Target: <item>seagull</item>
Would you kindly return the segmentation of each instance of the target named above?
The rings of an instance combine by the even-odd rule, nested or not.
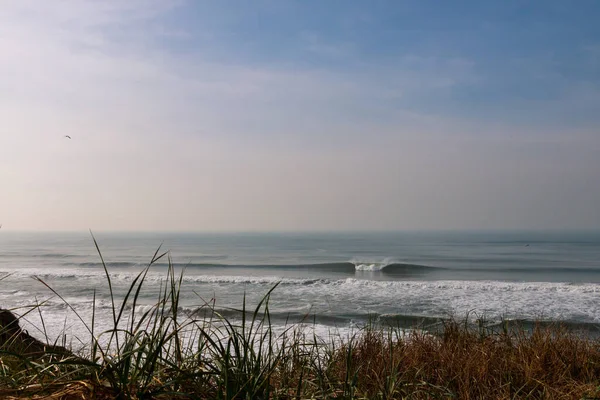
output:
[[[63,137],[70,139],[72,138],[68,135],[66,135]]]

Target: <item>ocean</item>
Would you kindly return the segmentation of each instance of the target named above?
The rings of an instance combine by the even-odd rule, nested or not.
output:
[[[278,282],[270,300],[271,322],[284,327],[301,321],[322,336],[347,332],[372,320],[408,328],[420,322],[432,323],[441,318],[473,316],[492,322],[504,319],[559,321],[592,331],[600,327],[600,233],[466,232],[324,233],[264,233],[214,234],[188,233],[100,233],[95,235],[109,270],[116,298],[121,298],[135,277],[149,261],[158,247],[169,251],[177,272],[184,270],[181,304],[183,314],[192,315],[205,304],[214,302],[216,309],[225,314],[241,307],[244,300],[250,309]],[[87,321],[91,322],[94,291],[96,298],[96,329],[110,328],[112,318],[109,291],[100,258],[89,233],[36,233],[14,232],[3,229],[0,233],[0,290],[0,307],[26,313],[32,305],[39,304],[44,323],[40,323],[38,309],[24,316],[23,323],[31,335],[40,337],[85,336],[86,332],[66,303],[34,277],[46,282]],[[167,262],[166,257],[151,268],[140,297],[141,306],[153,304],[166,276]]]

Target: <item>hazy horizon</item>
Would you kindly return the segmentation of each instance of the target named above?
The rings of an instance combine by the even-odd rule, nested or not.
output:
[[[174,0],[84,1],[45,2],[25,0],[4,2],[0,10],[0,223],[5,231],[252,232],[427,231],[595,231],[600,229],[600,24],[600,3],[549,1],[484,3],[475,1],[452,3],[405,1],[361,2],[261,1],[245,3]]]
[[[488,229],[407,229],[371,230],[367,229],[341,230],[132,230],[128,229],[120,230],[99,230],[79,229],[75,230],[7,229],[3,231],[18,234],[45,234],[84,235],[89,236],[91,240],[99,235],[111,235],[115,234],[122,235],[183,235],[215,236],[256,235],[362,235],[388,235],[393,234],[420,235],[458,235],[481,234],[502,235],[506,234],[515,235],[524,234],[553,236],[586,235],[600,235],[600,229],[496,229],[490,228]]]

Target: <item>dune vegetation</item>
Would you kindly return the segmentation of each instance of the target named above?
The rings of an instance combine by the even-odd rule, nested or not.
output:
[[[406,331],[372,322],[345,339],[318,338],[300,325],[291,325],[284,331],[272,327],[269,311],[270,291],[253,308],[241,303],[238,317],[224,318],[208,303],[202,317],[181,314],[179,305],[182,279],[169,267],[161,292],[153,306],[140,312],[137,303],[148,269],[158,260],[169,255],[157,251],[146,269],[133,280],[126,296],[117,299],[113,294],[110,275],[105,265],[107,287],[112,299],[113,329],[97,333],[94,321],[83,321],[88,329],[86,336],[77,339],[88,344],[82,350],[66,349],[57,343],[47,345],[35,339],[24,339],[23,333],[9,321],[0,326],[0,398],[88,399],[92,398],[149,399],[305,399],[310,398],[365,399],[482,399],[578,399],[600,397],[600,341],[571,331],[560,325],[538,325],[528,329],[507,322],[493,327],[464,320],[444,320],[436,331],[416,329]],[[26,312],[37,312],[35,306]]]

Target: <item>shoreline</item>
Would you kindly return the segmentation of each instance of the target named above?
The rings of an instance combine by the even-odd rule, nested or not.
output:
[[[22,355],[0,342],[0,397],[70,396],[74,398],[313,398],[580,398],[600,396],[600,337],[597,320],[598,283],[577,283],[398,279],[394,280],[356,279],[367,270],[350,277],[343,274],[356,269],[347,263],[329,264],[325,271],[313,267],[310,274],[287,270],[282,272],[275,268],[191,268],[184,274],[168,253],[156,252],[149,263],[134,269],[114,268],[101,257],[91,266],[64,270],[64,264],[79,256],[88,262],[90,257],[82,245],[71,249],[64,243],[59,253],[68,257],[52,258],[48,265],[38,265],[37,250],[25,254],[33,267],[19,269],[11,278],[1,282],[12,290],[2,292],[8,305],[35,304],[27,310],[31,321],[41,321],[27,328],[38,344],[44,336],[48,351]],[[79,323],[67,325],[72,330],[57,343],[50,334],[67,316]],[[141,259],[136,247],[120,250],[115,258],[123,262]],[[436,271],[418,263],[394,265],[393,269],[411,272]],[[309,328],[313,327],[332,327],[328,334]],[[339,326],[351,326],[341,335],[334,335]],[[187,254],[202,255],[190,243]],[[266,275],[266,271],[279,271],[281,276]],[[38,297],[42,288],[50,296]],[[61,355],[51,349],[65,348]],[[565,316],[565,323],[554,317]],[[214,258],[225,250],[209,255]],[[303,320],[304,326],[293,323]]]
[[[98,348],[87,356],[73,355],[69,349],[59,353],[60,346],[50,345],[41,352],[38,341],[33,352],[17,351],[0,342],[0,395],[15,398],[62,398],[67,395],[77,399],[142,398],[182,399],[187,398],[261,398],[285,399],[296,398],[448,398],[592,398],[600,395],[600,340],[579,335],[558,324],[538,325],[528,332],[516,324],[497,329],[456,320],[446,321],[436,334],[415,330],[406,331],[369,325],[344,340],[332,341],[304,334],[298,329],[276,334],[268,322],[268,298],[264,299],[265,314],[249,309],[254,316],[241,327],[226,319],[192,327],[199,339],[195,346],[189,346],[176,334],[179,328],[172,324],[174,315],[167,312],[146,330],[131,330],[110,357],[107,350]]]
[[[600,396],[600,340],[579,334],[559,324],[537,323],[529,330],[515,321],[491,326],[480,320],[474,325],[468,319],[443,321],[437,332],[368,325],[346,338],[336,341],[292,328],[281,332],[272,324],[270,313],[275,284],[253,309],[242,303],[235,315],[223,316],[207,302],[206,308],[209,318],[190,318],[180,314],[181,278],[171,266],[167,272],[162,291],[158,294],[154,305],[141,313],[136,306],[148,269],[141,272],[132,282],[125,296],[111,296],[114,321],[113,328],[103,332],[95,331],[94,320],[80,340],[89,340],[88,354],[73,355],[69,348],[59,354],[57,343],[50,343],[45,353],[28,354],[7,346],[8,340],[0,344],[0,396],[59,398],[68,394],[72,398],[234,398],[421,398],[579,398]],[[106,278],[110,286],[111,278],[106,269]]]

